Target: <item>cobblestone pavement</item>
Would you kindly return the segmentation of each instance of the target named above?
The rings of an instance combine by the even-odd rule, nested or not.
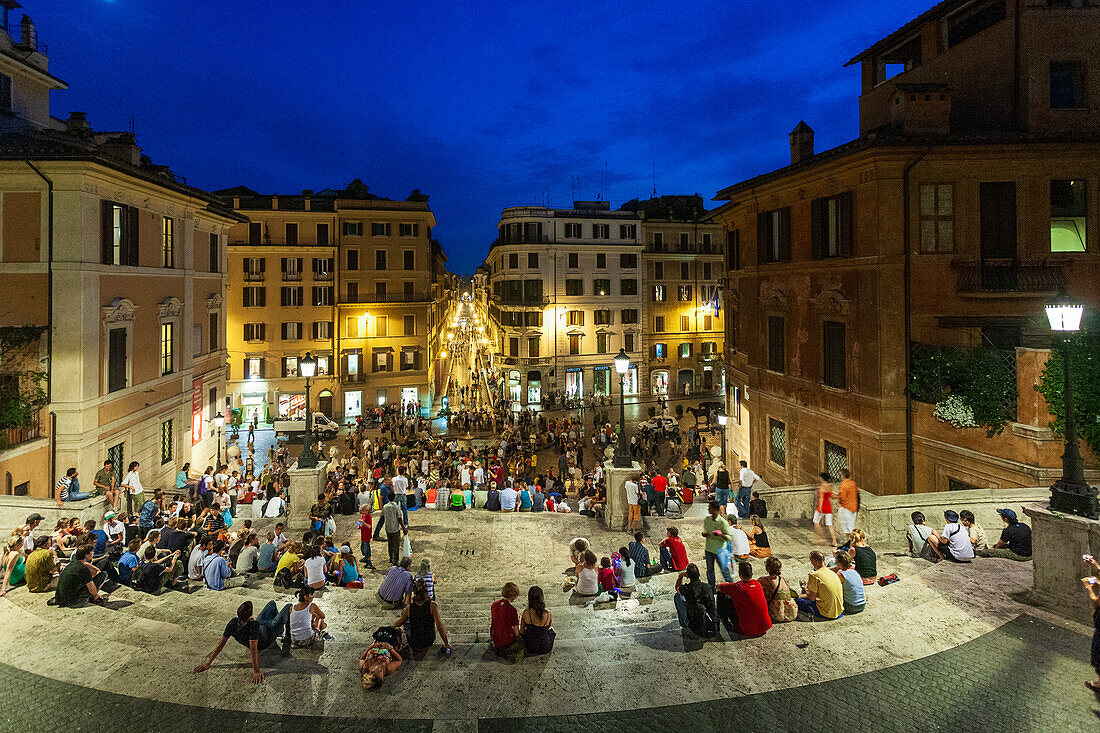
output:
[[[729,669],[730,699],[610,713],[526,718],[478,719],[477,730],[485,733],[531,731],[623,731],[642,726],[648,731],[683,730],[850,731],[1016,731],[1097,731],[1100,705],[1081,683],[1089,677],[1088,638],[1025,614],[974,640],[944,652],[861,675],[778,691],[742,696],[738,690],[740,675],[753,673],[743,668]],[[0,730],[33,733],[61,730],[86,731],[102,726],[118,732],[211,729],[262,732],[324,730],[331,733],[376,728],[390,732],[473,729],[473,721],[442,721],[364,717],[330,718],[245,712],[159,702],[100,691],[39,676],[0,664]],[[386,712],[386,692],[378,693],[378,713]]]

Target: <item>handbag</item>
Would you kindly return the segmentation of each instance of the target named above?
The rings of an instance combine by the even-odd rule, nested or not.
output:
[[[400,557],[403,558],[407,557],[411,557],[412,553],[411,546],[411,542],[407,534],[406,534],[403,539]]]
[[[798,607],[796,602],[793,598],[789,597],[790,591],[788,587],[788,597],[780,602],[778,617],[778,622],[785,622],[792,621],[798,616]],[[768,600],[769,605],[778,593],[780,589],[781,584],[785,582],[780,575]]]

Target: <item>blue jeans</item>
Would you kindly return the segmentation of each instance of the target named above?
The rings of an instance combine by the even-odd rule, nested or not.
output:
[[[362,557],[365,562],[370,562],[371,556],[371,545],[369,541],[361,541],[361,553]]]
[[[403,493],[398,493],[396,496],[397,502],[402,512],[403,520],[406,525],[408,524],[408,512],[406,495]]]
[[[289,622],[291,610],[291,605],[287,604],[279,611],[275,601],[269,601],[256,620],[271,634],[268,645],[277,638],[289,635]],[[259,647],[265,649],[267,643]]]
[[[716,488],[715,499],[724,509],[729,502],[730,492],[729,488]]]
[[[684,598],[679,592],[674,594],[673,601],[677,613],[679,624],[682,628],[687,628],[689,624],[686,600]]]
[[[66,501],[79,501],[84,500],[90,498],[92,494],[89,492],[83,492],[70,490],[68,494]]]
[[[739,518],[747,518],[749,515],[749,506],[751,498],[751,489],[747,487],[741,487],[738,491],[736,496],[735,503]]]
[[[670,550],[666,547],[659,547],[659,558],[661,566],[668,572],[673,572],[675,571]]]
[[[705,553],[707,581],[712,588],[714,588],[716,583],[715,572],[715,565],[718,559],[716,554],[708,551]]]
[[[796,603],[800,612],[803,612],[812,615],[814,618],[824,620],[836,620],[823,616],[820,612],[815,601],[802,598],[796,598]],[[841,613],[842,614],[836,618],[840,618],[845,614]]]

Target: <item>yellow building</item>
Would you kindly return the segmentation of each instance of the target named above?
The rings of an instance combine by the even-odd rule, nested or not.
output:
[[[336,419],[353,419],[382,403],[412,401],[429,410],[441,387],[439,328],[445,303],[446,277],[443,250],[430,234],[436,222],[425,198],[416,194],[404,202],[378,198],[358,179],[342,190],[306,191],[296,196],[261,195],[242,186],[217,192],[250,222],[233,228],[230,239],[229,383],[233,407],[241,407],[246,422],[256,416],[261,422],[300,414],[304,404],[304,379],[298,375],[298,360],[308,351],[318,358],[314,409]]]
[[[142,154],[132,134],[94,131],[79,111],[63,121],[50,116],[49,93],[67,86],[50,73],[33,25],[24,17],[19,40],[0,30],[0,82],[9,90],[0,138],[0,289],[5,295],[0,327],[42,326],[41,338],[0,364],[0,373],[9,401],[16,386],[26,391],[34,380],[12,376],[30,368],[44,371],[45,405],[0,434],[0,493],[50,498],[56,481],[70,466],[79,469],[82,490],[90,490],[95,472],[111,457],[119,477],[137,460],[145,490],[171,486],[180,465],[187,460],[200,467],[213,462],[217,451],[211,418],[224,407],[224,233],[236,218],[209,194],[184,184],[165,166],[155,164]],[[0,3],[7,12],[15,3]]]

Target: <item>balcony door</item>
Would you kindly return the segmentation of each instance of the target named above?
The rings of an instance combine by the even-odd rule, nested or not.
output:
[[[983,290],[1015,290],[1017,275],[1017,207],[1015,182],[981,182],[980,187],[980,247],[982,284]]]

